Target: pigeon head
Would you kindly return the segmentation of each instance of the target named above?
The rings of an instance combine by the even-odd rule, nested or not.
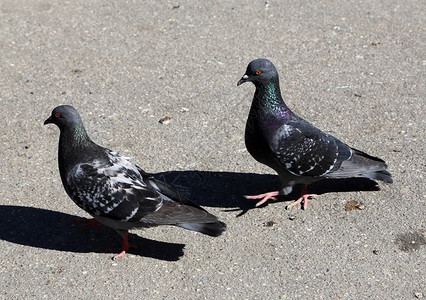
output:
[[[81,124],[82,122],[80,117],[77,111],[74,107],[67,105],[60,105],[62,106],[57,106],[52,112],[50,117],[44,121],[44,125],[51,123],[55,124],[56,125],[61,129],[65,127],[70,126],[74,124]]]
[[[246,82],[252,82],[256,86],[261,85],[273,79],[278,80],[278,74],[276,69],[272,62],[267,59],[258,59],[251,61],[247,67],[246,72],[240,80],[238,81],[237,86],[238,86]]]

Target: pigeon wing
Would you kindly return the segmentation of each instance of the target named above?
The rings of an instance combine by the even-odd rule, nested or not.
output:
[[[165,182],[155,178],[152,174],[147,173],[141,169],[142,168],[137,167],[139,171],[145,182],[153,188],[162,196],[164,200],[177,202],[175,203],[191,206],[201,210],[206,210],[200,206],[181,193],[181,192],[175,189]]]
[[[70,192],[70,195],[77,205],[92,215],[101,216],[122,221],[138,221],[146,215],[156,211],[162,206],[162,199],[156,191],[144,183],[139,173],[135,167],[128,167],[134,165],[122,158],[117,158],[116,160],[107,164],[101,164],[98,160],[91,163],[85,163],[77,164],[69,174],[67,180]]]
[[[308,122],[298,117],[294,117],[276,131],[270,142],[271,149],[274,154],[277,161],[292,174],[299,176],[320,177],[325,175],[332,170],[338,168],[343,161],[349,158],[352,154],[351,148],[332,136],[325,133],[318,129]]]

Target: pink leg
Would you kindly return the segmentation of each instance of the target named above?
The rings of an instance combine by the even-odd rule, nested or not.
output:
[[[256,195],[250,196],[243,196],[247,199],[261,199],[260,201],[256,203],[256,207],[260,206],[261,205],[267,201],[267,200],[271,199],[275,200],[277,199],[273,197],[280,195],[278,191],[272,191],[274,192],[270,192],[263,194]]]
[[[74,223],[79,224],[87,224],[80,228],[80,230],[85,230],[92,226],[95,227],[96,231],[99,232],[100,232],[100,230],[98,226],[99,222],[95,219],[94,218],[90,219],[82,219],[74,221]]]
[[[314,198],[318,195],[314,194],[307,194],[307,185],[305,184],[302,188],[302,193],[301,197],[291,204],[287,206],[287,209],[289,209],[299,204],[303,201],[303,209],[306,209],[307,207],[307,203],[309,198]]]
[[[123,256],[129,248],[137,248],[137,246],[128,242],[128,233],[126,233],[126,234],[123,238],[123,244],[122,248],[116,249],[107,249],[107,251],[116,252],[120,252],[113,257],[114,260]]]

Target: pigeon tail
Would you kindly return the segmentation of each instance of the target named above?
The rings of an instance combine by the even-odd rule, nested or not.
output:
[[[222,234],[226,229],[226,224],[222,222],[218,221],[214,223],[183,223],[177,224],[175,225],[186,229],[195,231],[211,236],[216,237]]]
[[[388,183],[393,183],[392,176],[390,172],[386,170],[387,168],[385,161],[379,158],[370,155],[366,153],[356,149],[354,149],[353,148],[354,152],[355,159],[360,158],[364,160],[364,161],[367,160],[370,165],[370,168],[374,168],[379,169],[372,172],[367,172],[362,174],[363,177],[367,177],[368,178],[382,181]]]
[[[351,158],[349,160],[343,161],[338,169],[329,173],[329,177],[335,178],[344,177],[361,176],[366,177],[371,179],[380,180],[389,183],[393,182],[391,173],[386,170],[387,166],[385,162],[381,159],[370,155],[364,152],[352,148],[353,153]]]
[[[365,177],[372,179],[379,180],[388,183],[393,183],[393,181],[391,173],[386,170],[380,170],[382,171],[378,171],[370,173],[363,174],[362,176]]]

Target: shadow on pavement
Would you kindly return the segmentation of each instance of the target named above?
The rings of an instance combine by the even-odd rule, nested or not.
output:
[[[100,225],[100,233],[93,229],[80,230],[81,225],[73,223],[82,218],[55,211],[31,207],[0,205],[0,238],[10,242],[35,247],[63,251],[85,253],[89,252],[106,253],[106,249],[121,246],[121,238],[113,229]],[[157,178],[164,181],[178,190],[201,206],[230,208],[226,211],[241,211],[238,216],[242,215],[255,207],[256,200],[247,200],[243,196],[263,193],[279,189],[281,185],[278,175],[244,173],[199,171],[171,171],[162,173],[152,174]],[[146,239],[134,234],[129,234],[129,241],[139,247],[135,249],[130,249],[127,253],[169,261],[177,261],[183,254],[184,244],[170,243]],[[348,179],[326,179],[309,186],[309,193],[322,194],[333,192],[368,191],[375,191],[380,189],[375,181],[365,178],[350,178]],[[296,187],[291,195],[280,197],[276,202],[290,201],[298,198],[301,189]]]
[[[73,223],[81,219],[80,217],[54,211],[37,208],[20,206],[12,206],[0,205],[0,238],[7,241],[19,244],[40,248],[62,251],[82,253],[94,252],[99,253],[109,253],[106,248],[117,248],[121,246],[121,238],[114,230],[102,225],[98,226],[100,230],[99,234],[93,227],[86,230],[80,230],[83,225]],[[151,240],[140,237],[134,234],[129,234],[129,240],[132,244],[136,244],[139,247],[135,249],[129,249],[128,254],[139,255],[145,257],[149,257],[169,261],[177,261],[183,254],[183,249],[185,245]]]
[[[199,205],[208,207],[237,208],[228,211],[243,210],[238,216],[242,215],[249,210],[254,208],[258,200],[246,200],[243,195],[254,195],[281,189],[281,183],[278,175],[246,173],[202,171],[194,171],[172,171],[153,174],[156,178],[164,181],[181,192]],[[325,179],[312,184],[308,186],[308,193],[321,194],[336,192],[369,191],[375,191],[379,190],[378,184],[374,181],[367,178],[356,177],[358,178],[332,179]],[[300,195],[301,187],[296,186],[291,194],[286,196],[280,196],[277,200],[272,203],[296,200]],[[268,202],[263,205],[268,205]]]

